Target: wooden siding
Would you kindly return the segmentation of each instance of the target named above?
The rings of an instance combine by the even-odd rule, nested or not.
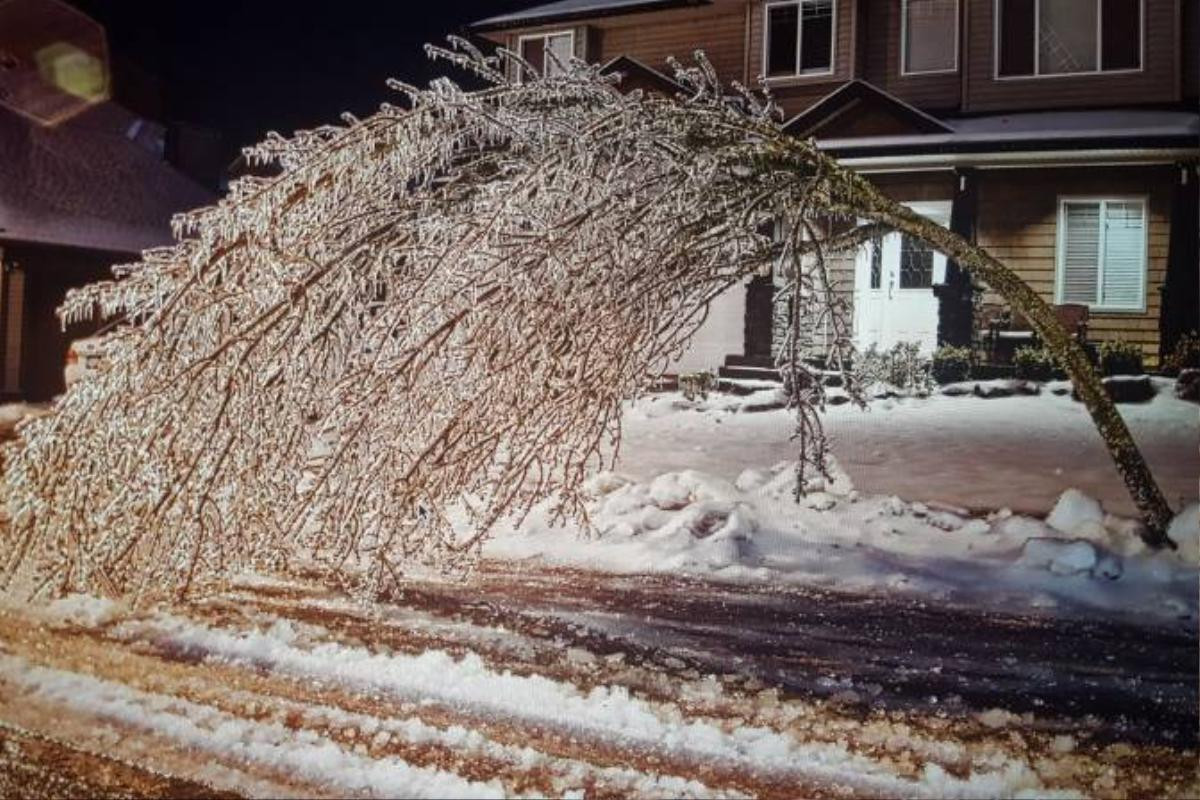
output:
[[[576,30],[576,55],[594,63],[604,63],[623,54],[670,76],[667,59],[672,56],[687,64],[696,49],[703,50],[723,81],[746,81],[746,26],[747,4],[742,0],[716,0],[710,5],[601,17],[581,22],[542,25],[490,33],[488,37],[514,50],[520,36],[569,29]]]
[[[855,42],[857,25],[854,0],[835,0],[835,16],[834,69],[832,74],[770,79],[772,93],[788,119],[801,112],[855,76],[856,49]],[[765,71],[764,50],[765,1],[756,0],[752,7],[749,38],[750,68],[749,78],[754,84]]]
[[[1047,301],[1054,303],[1055,287],[1059,197],[1074,195],[1114,196],[1146,196],[1148,214],[1148,255],[1146,285],[1146,308],[1143,312],[1092,313],[1088,337],[1094,341],[1120,338],[1140,344],[1149,363],[1157,363],[1159,310],[1166,267],[1170,220],[1170,199],[1174,168],[1116,167],[1080,169],[1047,169],[1033,173],[1023,170],[1000,170],[979,172],[978,243],[1013,269]],[[1000,302],[997,296],[987,292],[984,302]]]
[[[1182,5],[1181,39],[1182,47],[1182,93],[1184,98],[1191,100],[1194,104],[1200,92],[1200,0],[1178,0]]]
[[[967,15],[966,79],[964,109],[971,112],[1057,109],[1103,105],[1127,105],[1177,102],[1180,98],[1179,0],[1143,0],[1145,12],[1143,63],[1141,71],[1063,76],[996,79],[994,65],[995,5],[998,0],[965,0]]]
[[[867,30],[862,78],[905,101],[926,110],[957,110],[961,101],[961,72],[902,76],[901,57],[901,0],[860,0],[863,27]],[[960,0],[960,27],[962,22],[962,5],[967,0]]]

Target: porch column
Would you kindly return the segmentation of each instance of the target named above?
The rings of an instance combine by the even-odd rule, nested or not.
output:
[[[947,260],[945,282],[933,288],[939,302],[937,340],[939,345],[960,346],[971,346],[973,333],[973,289],[970,275],[953,260]],[[977,177],[975,168],[960,168],[955,170],[955,188],[950,217],[950,230],[973,244],[976,238],[977,194]]]
[[[1172,352],[1176,343],[1183,334],[1200,330],[1200,234],[1200,177],[1196,163],[1179,164],[1172,196],[1166,276],[1161,290],[1161,305],[1159,322],[1160,338],[1160,361]]]

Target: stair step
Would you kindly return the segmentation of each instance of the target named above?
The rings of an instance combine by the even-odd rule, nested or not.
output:
[[[782,382],[779,372],[773,368],[768,368],[744,366],[723,366],[718,369],[718,377],[724,379],[769,381],[777,384]]]

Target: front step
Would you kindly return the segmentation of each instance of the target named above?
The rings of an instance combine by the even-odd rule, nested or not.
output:
[[[718,377],[722,379],[767,381],[778,384],[783,381],[777,369],[760,367],[744,366],[723,366],[718,369]]]

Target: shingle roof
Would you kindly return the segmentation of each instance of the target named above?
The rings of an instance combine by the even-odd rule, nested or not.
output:
[[[213,202],[215,196],[167,164],[162,157],[135,141],[139,117],[113,103],[102,103],[58,125],[43,127],[11,111],[0,109],[0,218],[0,240],[57,244],[130,253],[171,242],[169,220],[174,213]]]
[[[476,31],[490,30],[582,18],[692,5],[708,5],[712,0],[561,0],[535,6],[520,11],[494,16],[473,23],[469,26]]]

